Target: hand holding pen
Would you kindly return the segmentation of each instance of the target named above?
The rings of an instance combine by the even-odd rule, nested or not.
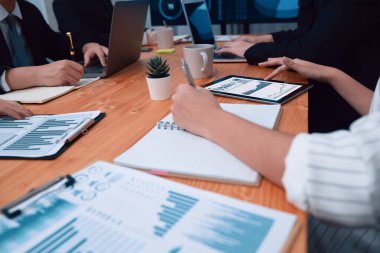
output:
[[[186,75],[189,84],[182,84],[178,86],[175,93],[172,97],[173,103],[171,109],[174,121],[179,127],[200,136],[207,136],[206,121],[212,121],[214,115],[222,110],[219,104],[212,93],[206,89],[196,86],[186,62],[182,58],[182,68]]]

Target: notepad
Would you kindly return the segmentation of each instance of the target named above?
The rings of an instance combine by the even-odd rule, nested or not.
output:
[[[148,171],[154,174],[166,176],[175,176],[189,178],[197,178],[207,180],[249,185],[258,185],[260,181],[260,175],[247,165],[242,162],[218,145],[204,138],[192,134],[177,127],[173,121],[171,113],[159,122],[149,133],[133,146],[115,159],[114,163],[120,165]],[[221,104],[222,108],[227,111],[231,112],[240,117],[268,128],[273,129],[278,121],[281,109],[280,105],[257,105],[235,104]],[[228,122],[220,122],[224,124]]]
[[[176,51],[175,50],[174,48],[170,48],[168,49],[160,49],[156,51],[156,55],[161,55],[172,54]]]
[[[81,79],[79,83],[75,85],[71,86],[57,86],[49,87],[51,86],[36,87],[20,90],[13,91],[2,95],[0,95],[0,99],[12,101],[17,101],[21,103],[34,103],[41,104],[56,98],[76,89],[78,89],[90,84],[98,80],[100,78],[84,78],[86,79]]]

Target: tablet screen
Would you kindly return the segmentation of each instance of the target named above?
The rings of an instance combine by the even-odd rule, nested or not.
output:
[[[240,95],[269,100],[278,101],[291,93],[302,86],[302,85],[282,83],[267,81],[244,78],[236,77],[232,77],[225,80],[215,84],[207,87],[208,90],[233,94]]]
[[[268,81],[257,79],[247,78],[234,76],[216,82],[205,88],[213,92],[231,94],[258,99],[274,101],[275,102],[280,102],[281,100],[302,87],[302,85],[296,84],[291,84],[278,82]]]

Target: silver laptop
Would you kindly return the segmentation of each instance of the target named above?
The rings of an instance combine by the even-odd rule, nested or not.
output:
[[[109,43],[109,52],[107,60],[107,65],[105,68],[100,65],[99,61],[96,61],[86,68],[83,78],[103,77],[107,77],[124,68],[140,58],[142,42],[146,20],[148,7],[148,0],[132,0],[128,1],[118,1],[115,3],[112,20]]]
[[[192,38],[193,44],[214,44],[214,49],[218,49],[217,48],[215,37],[212,30],[212,26],[211,21],[208,10],[205,0],[181,0],[187,24]],[[230,54],[214,54],[214,62],[246,62],[245,58],[240,57]]]

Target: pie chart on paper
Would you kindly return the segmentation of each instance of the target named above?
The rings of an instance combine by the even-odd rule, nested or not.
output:
[[[298,15],[299,8],[298,4],[298,0],[254,0],[254,4],[257,10],[262,14],[269,17],[276,18],[296,18]]]

